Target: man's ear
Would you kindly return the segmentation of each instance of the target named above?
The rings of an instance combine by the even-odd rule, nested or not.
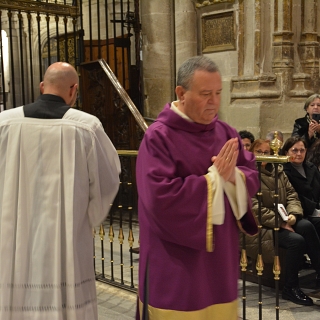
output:
[[[177,86],[175,90],[178,100],[182,101],[184,100],[184,96],[186,92],[186,90],[181,86]]]
[[[43,94],[44,88],[44,83],[42,82],[41,81],[39,86],[41,94]]]
[[[70,89],[70,96],[71,96],[75,93],[77,93],[78,84],[74,84],[71,88],[70,86],[71,91]]]

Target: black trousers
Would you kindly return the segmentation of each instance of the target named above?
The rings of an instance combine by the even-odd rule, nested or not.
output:
[[[285,257],[286,264],[285,271],[286,275],[285,280],[285,286],[290,288],[299,286],[298,274],[302,259],[304,254],[307,253],[311,260],[312,266],[320,276],[320,240],[314,225],[308,219],[299,219],[294,226],[292,226],[295,232],[292,232],[286,229],[280,228],[279,233],[279,247],[286,248],[286,259]]]
[[[320,239],[320,217],[310,217],[309,215],[308,219],[314,226],[318,234],[318,235]]]

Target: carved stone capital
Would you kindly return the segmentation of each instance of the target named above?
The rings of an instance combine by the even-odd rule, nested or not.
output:
[[[314,93],[311,89],[311,78],[310,74],[302,73],[297,73],[292,75],[292,81],[293,89],[289,91],[288,95],[292,97],[308,97]]]
[[[280,43],[278,44],[288,43],[292,43],[292,40],[294,33],[290,31],[283,31],[279,32],[274,32],[273,35],[273,39],[274,43]]]
[[[298,49],[301,65],[303,69],[304,72],[311,74],[317,75],[317,78],[319,78],[319,45],[317,33],[313,32],[308,32],[310,33],[302,33],[301,37],[301,41],[298,45]]]
[[[301,41],[302,43],[307,42],[318,42],[317,35],[318,37],[317,32],[303,32],[301,35]]]
[[[274,32],[273,35],[273,57],[272,66],[274,71],[275,67],[277,69],[284,69],[293,68],[294,66],[294,45],[292,40],[293,36],[293,32],[289,31],[283,31],[279,32]]]
[[[280,97],[281,92],[276,85],[277,79],[276,75],[268,73],[269,74],[262,74],[254,76],[250,76],[232,77],[232,85],[231,98],[234,99],[262,98],[276,98]]]
[[[233,3],[236,1],[232,0],[193,0],[195,3],[196,8],[200,8],[212,5],[222,3]]]

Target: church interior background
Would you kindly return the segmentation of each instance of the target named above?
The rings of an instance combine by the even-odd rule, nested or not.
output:
[[[138,239],[134,239],[132,233],[132,220],[136,221],[135,156],[145,129],[156,117],[166,103],[175,99],[174,89],[177,69],[185,59],[200,53],[211,58],[218,64],[223,80],[223,92],[219,117],[239,130],[247,129],[257,137],[264,137],[268,131],[281,130],[286,138],[291,135],[294,119],[304,116],[304,101],[319,89],[320,0],[147,0],[0,0],[0,71],[0,105],[2,110],[33,102],[39,94],[39,84],[48,65],[56,61],[67,61],[77,68],[80,78],[80,92],[76,107],[98,116],[117,149],[122,151],[122,184],[108,224],[97,229],[98,241],[104,240],[106,232],[111,250],[115,240],[114,232],[116,220],[120,247],[126,242],[130,249],[129,267],[132,271],[134,250],[138,245]],[[120,283],[136,291],[135,275],[130,271],[128,280],[121,279]],[[105,72],[101,58],[109,66],[112,72]],[[128,230],[124,233],[122,224],[129,220]],[[111,80],[113,75],[117,78],[117,83]],[[107,278],[101,269],[102,278]]]
[[[319,88],[319,52],[320,8],[318,0],[209,0],[142,1],[136,0],[48,0],[43,1],[21,0],[0,0],[1,50],[1,108],[6,109],[33,101],[39,93],[38,85],[47,66],[56,60],[67,61],[76,66],[81,77],[84,64],[104,58],[128,93],[139,111],[147,120],[155,118],[166,102],[175,99],[174,90],[177,67],[187,58],[197,54],[204,54],[216,61],[223,77],[223,99],[219,117],[239,129],[248,129],[257,137],[263,137],[270,130],[279,130],[289,137],[295,119],[304,115],[302,102]],[[79,108],[88,108],[82,94],[78,104]]]

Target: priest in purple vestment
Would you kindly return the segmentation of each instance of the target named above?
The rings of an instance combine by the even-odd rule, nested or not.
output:
[[[207,57],[199,56],[187,59],[178,70],[176,93],[178,100],[167,104],[156,120],[148,129],[141,144],[137,161],[137,182],[139,197],[138,211],[140,231],[139,297],[137,313],[137,319],[149,319],[200,320],[204,319],[237,320],[239,254],[238,249],[239,230],[251,235],[258,233],[256,221],[251,211],[250,198],[254,196],[258,188],[259,183],[254,156],[243,148],[240,138],[236,130],[218,119],[222,87],[221,77],[217,65]]]

